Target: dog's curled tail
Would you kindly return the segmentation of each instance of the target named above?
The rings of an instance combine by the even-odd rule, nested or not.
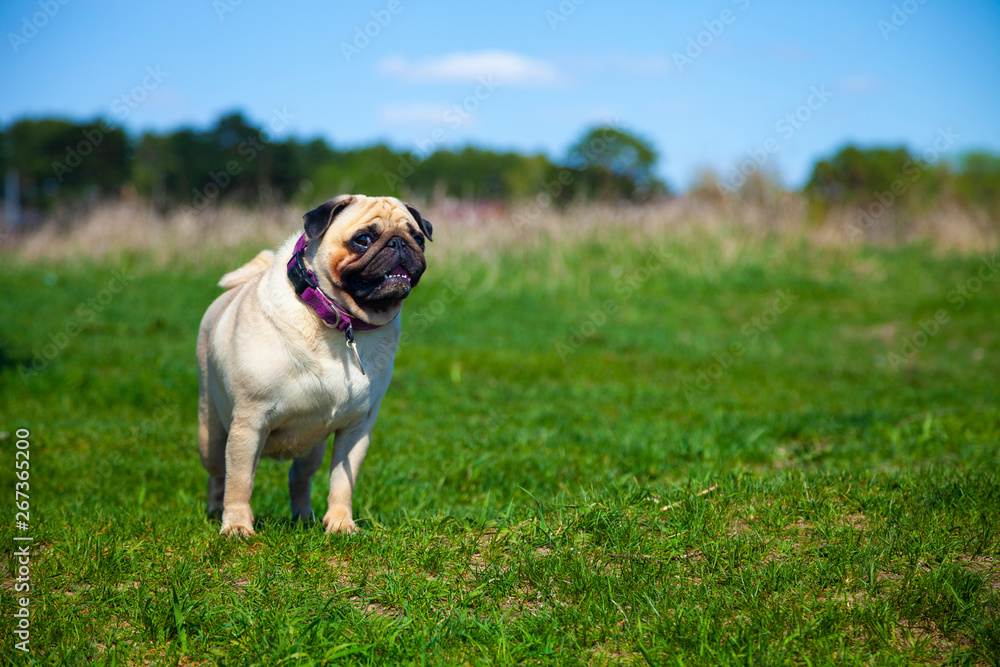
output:
[[[258,275],[270,269],[274,262],[274,252],[269,250],[261,252],[254,258],[239,268],[225,274],[218,283],[219,287],[228,290],[243,284]]]

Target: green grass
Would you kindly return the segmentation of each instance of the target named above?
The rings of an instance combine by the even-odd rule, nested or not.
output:
[[[253,252],[205,267],[146,268],[142,258],[29,266],[6,257],[0,280],[0,343],[4,509],[0,542],[13,545],[14,432],[31,430],[31,653],[14,652],[10,618],[15,605],[12,557],[4,557],[2,652],[19,664],[515,664],[998,664],[1000,650],[1000,275],[960,300],[949,292],[987,266],[981,257],[940,256],[927,247],[826,249],[764,241],[743,246],[709,239],[637,246],[582,242],[558,249],[508,249],[491,260],[436,260],[404,310],[405,339],[355,497],[362,534],[335,538],[289,522],[285,464],[262,462],[253,499],[259,536],[249,542],[225,541],[204,514],[205,477],[196,450],[195,333],[219,275]],[[75,322],[80,328],[37,373],[21,377],[46,342]],[[133,278],[105,305],[86,302],[108,287],[117,268]],[[941,310],[948,319],[914,351],[904,345]],[[323,471],[316,476],[313,507],[322,509],[327,485]]]

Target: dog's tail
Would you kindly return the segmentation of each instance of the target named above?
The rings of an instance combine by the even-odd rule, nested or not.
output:
[[[253,259],[239,268],[224,275],[219,281],[218,286],[224,289],[228,290],[243,284],[258,275],[270,269],[274,262],[274,252],[269,250],[261,252]]]

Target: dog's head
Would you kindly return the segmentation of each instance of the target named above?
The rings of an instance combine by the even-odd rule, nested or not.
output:
[[[392,197],[369,197],[362,195],[343,195],[331,199],[303,216],[305,233],[309,241],[312,268],[325,292],[353,315],[373,325],[384,325],[396,316],[404,300],[419,281],[426,267],[424,252],[425,241],[431,241],[432,227],[415,208]]]

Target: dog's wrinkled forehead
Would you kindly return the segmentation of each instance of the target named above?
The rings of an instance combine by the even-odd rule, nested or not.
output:
[[[364,226],[379,219],[389,228],[401,227],[415,233],[417,226],[430,240],[432,227],[415,208],[394,198],[384,197],[369,197],[362,195],[342,195],[326,202],[303,216],[306,235],[311,241],[323,235],[334,222],[341,222],[352,227]]]
[[[366,201],[357,201],[351,209],[360,209],[347,211],[351,214],[350,226],[362,226],[379,220],[388,226],[406,226],[407,222],[411,227],[416,224],[402,204],[385,198],[366,198]]]

